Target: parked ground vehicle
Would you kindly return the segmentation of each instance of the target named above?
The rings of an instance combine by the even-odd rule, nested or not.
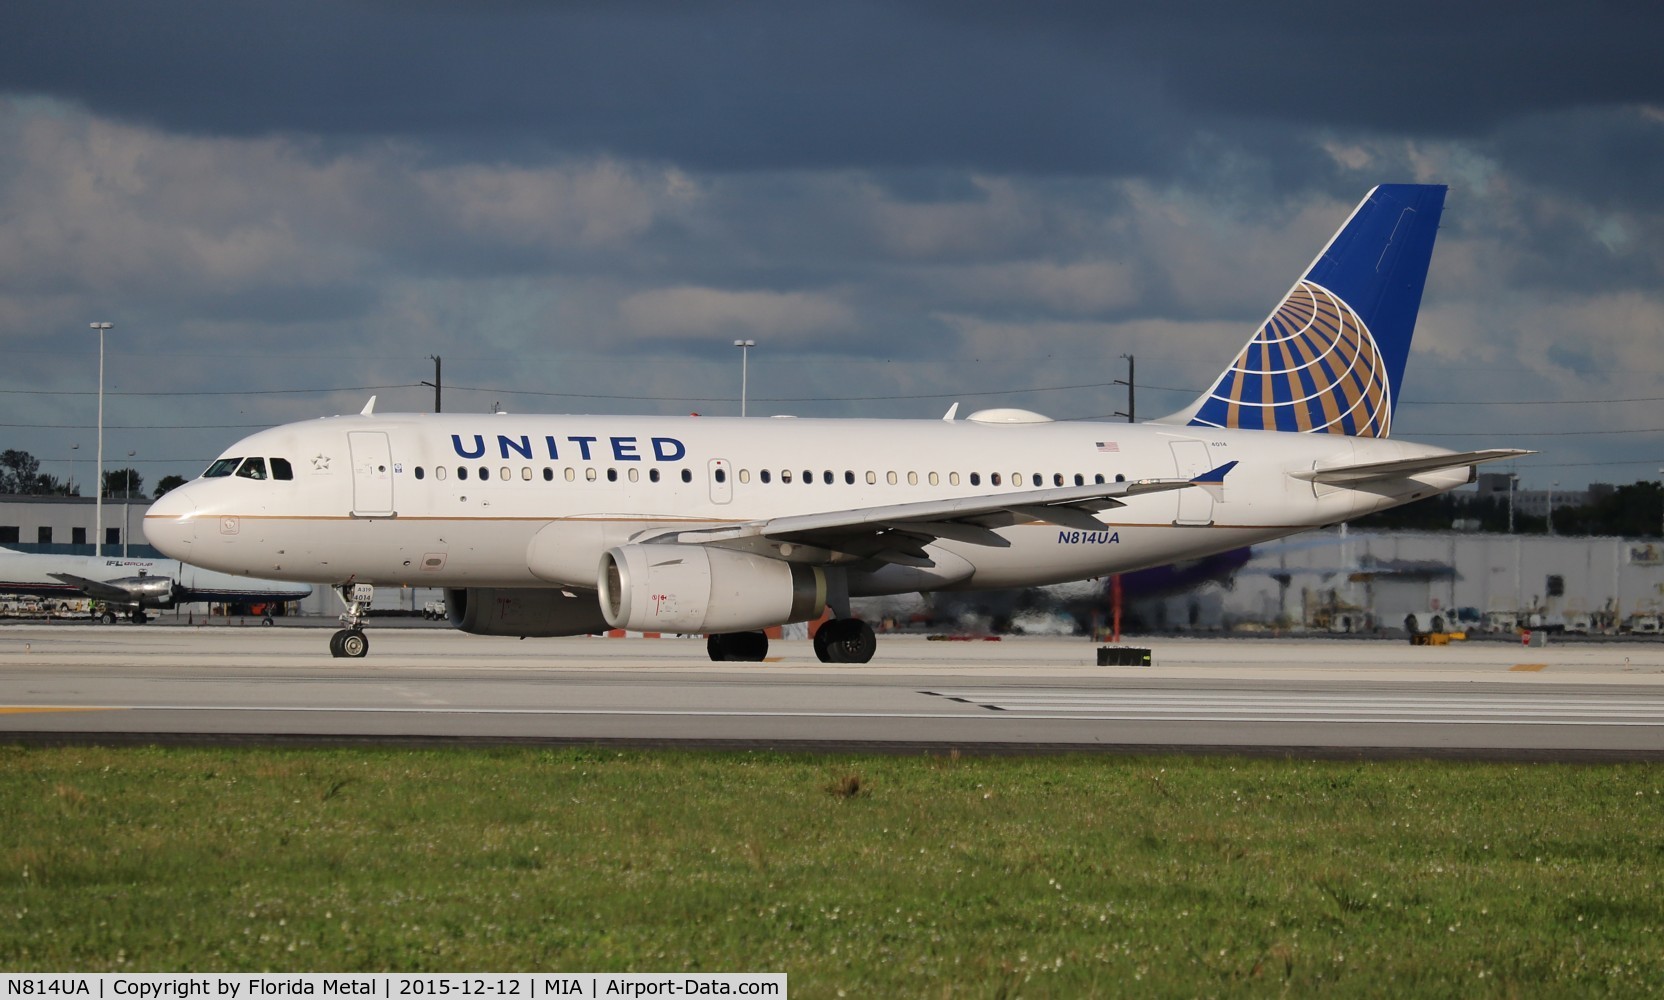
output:
[[[1421,634],[1478,631],[1486,620],[1475,607],[1451,607],[1412,612],[1405,617],[1404,627],[1407,632],[1417,635]]]

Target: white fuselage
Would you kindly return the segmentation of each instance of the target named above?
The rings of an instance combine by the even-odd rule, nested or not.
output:
[[[608,549],[664,527],[704,527],[804,514],[1126,480],[1189,478],[1235,460],[1220,497],[1195,487],[1129,498],[1126,506],[1101,513],[1099,532],[1035,521],[999,529],[1008,548],[939,539],[928,547],[934,567],[851,565],[849,592],[854,595],[1035,585],[1094,577],[1208,554],[1359,516],[1461,485],[1471,471],[1464,466],[1353,490],[1294,477],[1315,468],[1446,454],[1444,449],[1389,440],[1154,424],[1023,421],[1021,414],[1001,410],[990,419],[924,420],[410,414],[344,416],[282,426],[244,438],[223,455],[284,460],[291,478],[197,478],[163,497],[146,514],[146,536],[166,553],[198,565],[239,574],[309,582],[448,587],[596,587],[597,562]]]

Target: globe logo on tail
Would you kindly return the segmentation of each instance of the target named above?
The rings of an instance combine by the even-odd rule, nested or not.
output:
[[[1387,438],[1391,420],[1391,388],[1384,358],[1368,328],[1352,307],[1328,289],[1308,280],[1300,280],[1208,394],[1190,422],[1196,425]]]

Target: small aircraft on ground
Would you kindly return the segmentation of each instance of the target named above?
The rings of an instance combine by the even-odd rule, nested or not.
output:
[[[103,607],[95,611],[94,618],[112,625],[120,612],[138,625],[150,620],[146,610],[171,609],[179,605],[195,603],[269,604],[301,600],[312,593],[311,585],[275,580],[268,580],[207,570],[174,560],[100,556],[82,556],[26,553],[0,546],[0,593],[53,598],[89,598]],[[262,617],[266,624],[272,623],[269,611]]]

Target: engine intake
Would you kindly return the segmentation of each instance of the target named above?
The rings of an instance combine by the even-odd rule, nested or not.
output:
[[[682,544],[633,544],[613,548],[602,556],[598,576],[601,610],[610,626],[629,630],[710,633],[746,631],[774,625],[815,619],[824,612],[827,588],[823,569],[728,549]]]

